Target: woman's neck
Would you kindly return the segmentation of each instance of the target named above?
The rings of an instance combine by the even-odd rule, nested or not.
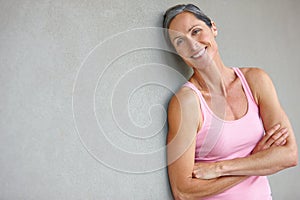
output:
[[[227,80],[226,74],[228,74],[228,72],[229,68],[225,66],[222,62],[216,62],[212,61],[209,65],[202,69],[194,68],[194,77],[202,89],[205,90],[211,94],[226,96],[226,78]]]

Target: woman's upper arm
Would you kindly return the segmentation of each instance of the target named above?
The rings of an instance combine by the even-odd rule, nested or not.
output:
[[[296,162],[298,157],[297,152],[297,146],[296,141],[292,127],[287,116],[281,106],[274,86],[271,79],[262,69],[252,68],[247,71],[245,75],[247,80],[248,81],[254,97],[258,105],[260,114],[265,130],[269,130],[272,127],[277,124],[281,124],[281,127],[287,127],[289,135],[287,139],[287,143],[283,146],[289,151],[288,155],[290,155],[292,160]]]
[[[171,100],[169,104],[168,113],[168,124],[169,128],[167,141],[168,161],[168,170],[170,182],[172,187],[173,193],[177,193],[189,187],[189,182],[192,178],[192,173],[194,165],[195,147],[195,138],[200,120],[200,114],[199,112],[200,108],[199,103],[194,93],[188,89],[181,89]]]

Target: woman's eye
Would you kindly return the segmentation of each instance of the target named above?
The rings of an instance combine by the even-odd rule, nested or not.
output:
[[[194,35],[198,34],[201,30],[199,29],[194,29],[192,32],[193,36]]]
[[[183,43],[183,39],[179,38],[178,40],[177,38],[176,45],[178,46]]]

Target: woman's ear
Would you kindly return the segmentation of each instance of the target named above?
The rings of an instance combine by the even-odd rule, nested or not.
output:
[[[216,25],[214,21],[211,21],[212,26],[211,29],[214,35],[215,38],[218,34],[218,31]]]

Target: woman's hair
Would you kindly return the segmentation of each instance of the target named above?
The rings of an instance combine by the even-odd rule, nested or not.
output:
[[[192,4],[178,4],[180,5],[176,5],[170,8],[165,12],[163,22],[163,26],[166,39],[169,40],[169,35],[167,29],[169,29],[170,24],[173,19],[179,14],[184,12],[188,12],[192,13],[195,17],[204,22],[205,22],[206,25],[211,28],[212,27],[212,23],[210,18],[206,15],[196,6]]]
[[[163,24],[163,28],[169,29],[170,22],[179,14],[185,12],[189,12],[193,14],[194,14],[194,16],[200,20],[201,20],[206,23],[207,26],[212,27],[211,19],[206,15],[196,6],[192,4],[180,4],[170,8],[165,12],[164,17]]]

